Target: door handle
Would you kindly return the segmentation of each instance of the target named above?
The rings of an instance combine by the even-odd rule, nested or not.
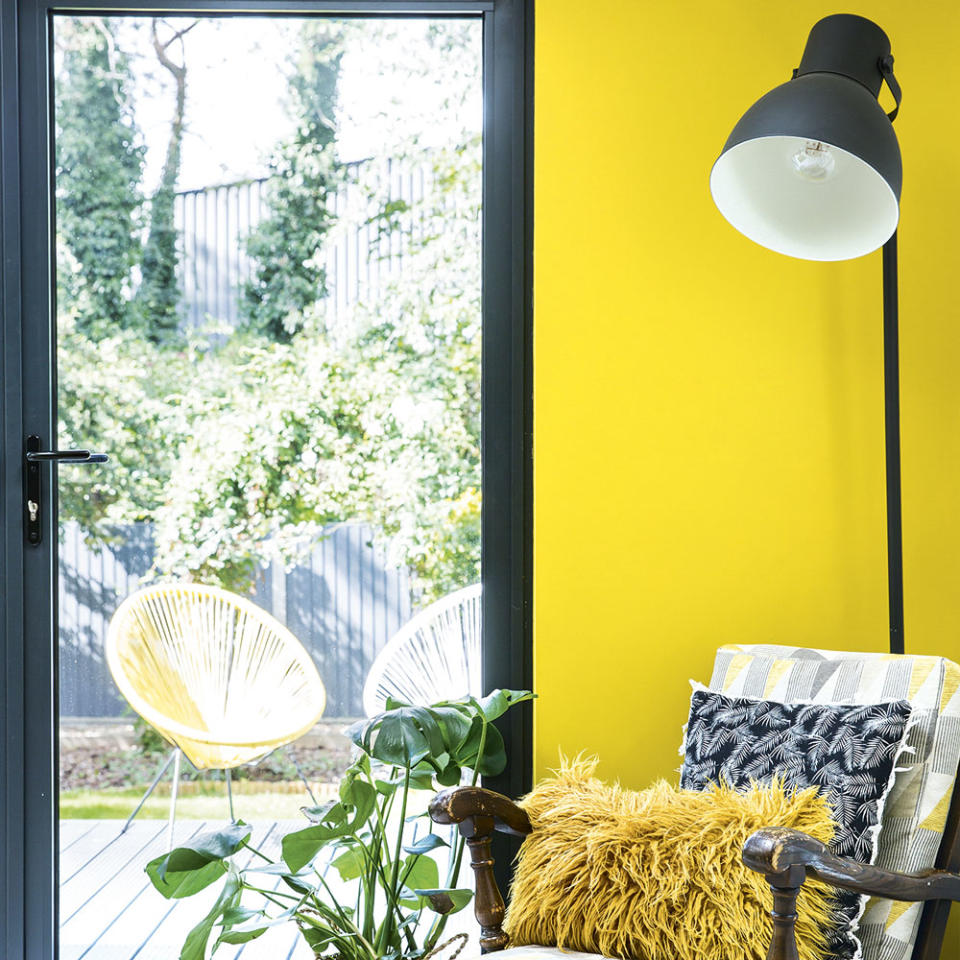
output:
[[[28,463],[51,462],[62,462],[82,464],[87,463],[101,463],[108,462],[109,458],[106,454],[96,453],[83,449],[73,449],[71,450],[45,451],[27,451],[25,457]]]
[[[91,464],[108,462],[109,458],[106,454],[96,453],[83,449],[52,451],[41,450],[41,438],[36,435],[30,435],[26,440],[25,463],[25,527],[27,543],[36,547],[42,540],[42,498],[41,463]]]

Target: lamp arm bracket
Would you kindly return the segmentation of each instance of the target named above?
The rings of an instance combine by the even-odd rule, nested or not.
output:
[[[890,53],[879,59],[878,66],[883,77],[895,100],[895,107],[888,115],[889,120],[893,123],[898,113],[902,98],[902,93],[901,88],[894,75],[893,68],[894,58]]]

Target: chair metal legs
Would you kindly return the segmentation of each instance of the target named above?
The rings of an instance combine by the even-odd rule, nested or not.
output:
[[[174,768],[171,792],[171,798],[167,834],[167,844],[168,850],[173,848],[173,838],[182,753],[176,746],[165,759],[146,792],[126,821],[120,832],[121,836],[126,831],[147,800],[152,794],[172,763]],[[228,767],[224,772],[226,781],[230,818],[232,822],[236,822],[233,800],[231,771]],[[289,755],[312,802],[316,806],[317,800],[299,764],[291,752]]]
[[[179,781],[182,752],[179,748],[175,747],[161,766],[154,779],[134,810],[129,816],[120,832],[121,835],[125,833],[133,820],[143,807],[172,763],[174,767],[171,795],[171,801],[167,834],[167,846],[170,851],[173,846],[173,835],[175,820],[175,812]],[[232,802],[231,804],[231,817],[232,815]]]
[[[230,818],[232,823],[236,822],[234,811],[232,793],[232,780],[230,768],[225,768],[225,776],[227,788],[229,807]]]
[[[134,810],[128,818],[120,832],[122,835],[127,830],[130,824],[142,808],[146,801],[151,795],[176,756],[179,769],[179,748],[175,748],[164,761],[146,792]]]
[[[178,747],[175,752],[174,772],[171,793],[171,801],[168,828],[168,851],[173,849],[173,838],[175,819],[175,814],[177,797],[180,774],[180,767],[182,752]]]
[[[300,765],[297,761],[295,756],[292,750],[288,750],[288,754],[296,770],[299,777],[303,783],[314,807],[318,806],[317,800],[311,788],[309,783],[304,774]]]

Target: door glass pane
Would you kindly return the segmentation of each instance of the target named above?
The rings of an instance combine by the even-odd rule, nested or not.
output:
[[[345,723],[381,708],[385,693],[426,702],[479,690],[479,591],[469,589],[450,600],[439,624],[378,656],[416,613],[480,580],[480,404],[481,22],[473,19],[186,18],[58,16],[54,19],[58,446],[108,453],[109,464],[59,467],[59,602],[61,958],[172,958],[223,887],[220,881],[196,897],[166,900],[150,885],[143,866],[166,851],[175,770],[179,774],[173,835],[178,842],[229,821],[229,798],[266,855],[277,858],[281,833],[305,822],[299,809],[332,800],[351,756]],[[313,955],[290,922],[249,943],[221,945],[217,958]],[[126,618],[114,616],[129,597],[164,584]],[[125,832],[121,829],[156,776],[159,783]]]

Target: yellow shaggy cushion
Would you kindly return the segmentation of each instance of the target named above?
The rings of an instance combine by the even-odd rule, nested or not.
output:
[[[814,787],[796,793],[778,784],[756,786],[743,794],[722,786],[704,792],[686,791],[661,782],[640,793],[606,785],[593,776],[597,760],[566,762],[554,778],[543,781],[522,802],[534,828],[520,848],[505,926],[513,946],[539,944],[635,960],[763,960],[770,945],[772,895],[764,878],[741,864],[742,844],[755,830],[767,826],[793,827],[828,843],[835,832],[829,805]],[[812,879],[804,884],[798,903],[797,939],[801,960],[819,960],[825,955],[824,929],[834,921],[831,888]]]

